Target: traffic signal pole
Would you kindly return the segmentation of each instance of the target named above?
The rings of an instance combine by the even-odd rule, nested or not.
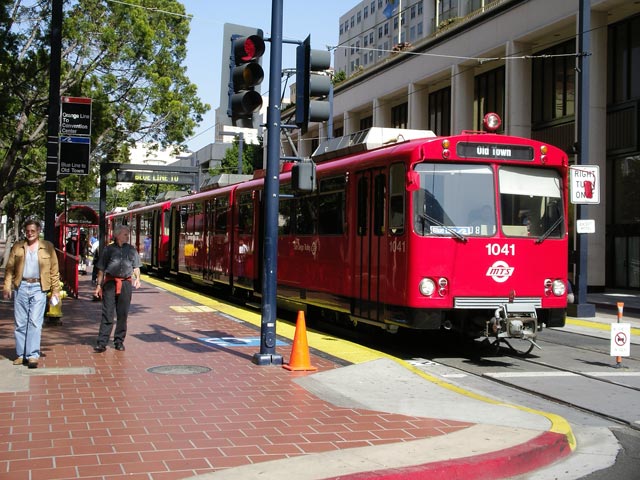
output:
[[[590,89],[589,79],[590,71],[590,14],[591,2],[586,0],[580,0],[578,17],[579,25],[579,51],[578,64],[579,68],[578,81],[578,113],[577,117],[578,127],[578,165],[588,165],[590,160],[589,137],[589,111],[590,105],[589,101]],[[588,234],[582,233],[576,233],[576,248],[577,258],[575,283],[576,281],[575,302],[566,306],[569,316],[583,318],[595,316],[595,305],[587,303],[588,269]],[[577,205],[577,219],[588,219],[586,205]]]
[[[49,94],[48,117],[47,150],[47,159],[45,177],[44,239],[53,242],[55,235],[55,212],[58,183],[58,168],[59,158],[58,151],[59,147],[60,85],[61,59],[61,38],[63,15],[63,0],[52,0],[51,28],[50,45],[51,50],[50,55]]]
[[[253,355],[252,362],[259,365],[283,365],[282,357],[275,352],[276,339],[276,321],[277,307],[276,303],[277,283],[277,248],[278,236],[279,168],[280,152],[279,154],[281,120],[280,101],[280,84],[282,64],[282,48],[283,0],[272,0],[270,68],[269,75],[269,102],[267,110],[267,163],[264,194],[265,212],[264,260],[263,266],[261,335],[260,352]]]

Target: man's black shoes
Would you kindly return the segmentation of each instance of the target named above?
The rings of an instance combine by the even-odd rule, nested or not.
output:
[[[98,353],[102,353],[106,351],[106,346],[102,345],[96,345],[94,348],[94,352]]]
[[[125,350],[125,346],[121,343],[117,343],[116,345],[115,343],[115,349],[119,351],[123,351]]]

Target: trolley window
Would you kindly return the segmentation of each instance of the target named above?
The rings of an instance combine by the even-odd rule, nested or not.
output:
[[[316,233],[315,228],[317,216],[317,206],[314,197],[310,195],[306,196],[300,196],[294,200],[295,210],[294,214],[295,218],[295,232],[300,235],[312,235]]]
[[[238,206],[238,233],[243,234],[252,234],[253,230],[253,210],[252,192],[245,192],[240,195]]]
[[[395,164],[390,167],[389,182],[389,229],[391,234],[400,235],[404,232],[405,204],[405,168],[404,164]]]
[[[385,192],[386,176],[383,174],[379,174],[375,176],[374,183],[374,226],[373,230],[375,235],[380,236],[384,234],[384,225],[385,203]]]
[[[499,169],[499,181],[502,230],[507,236],[526,237],[531,236],[549,238],[561,238],[564,232],[564,215],[562,197],[562,183],[558,172],[548,169],[504,166]]]
[[[331,178],[323,180],[319,183],[318,204],[318,233],[322,235],[339,235],[344,233],[344,200],[345,176]]]
[[[361,236],[366,235],[368,228],[367,224],[368,210],[368,185],[366,177],[361,177],[358,182],[357,191],[358,204],[357,207],[357,234]]]
[[[413,208],[414,230],[418,235],[429,236],[454,236],[458,238],[469,236],[493,236],[496,231],[496,213],[494,191],[494,177],[491,167],[487,165],[460,164],[456,165],[429,163],[416,165],[415,171],[419,173],[420,187],[413,194]]]
[[[217,197],[215,200],[215,230],[216,234],[225,234],[227,231],[227,222],[229,207],[229,198],[226,196],[222,197]]]
[[[282,184],[280,188],[279,208],[278,221],[278,233],[280,236],[292,234],[292,211],[294,200],[290,184]]]

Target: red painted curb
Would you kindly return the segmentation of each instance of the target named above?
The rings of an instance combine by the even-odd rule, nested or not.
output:
[[[387,469],[334,477],[325,480],[478,480],[495,480],[525,473],[548,465],[570,454],[571,450],[566,435],[550,432],[545,432],[529,442],[496,452],[463,458],[401,468]]]

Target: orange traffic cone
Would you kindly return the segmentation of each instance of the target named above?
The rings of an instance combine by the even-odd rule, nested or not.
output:
[[[292,371],[316,371],[317,367],[310,366],[309,350],[307,340],[306,328],[304,312],[299,310],[297,319],[291,355],[289,364],[283,366],[283,368]]]

